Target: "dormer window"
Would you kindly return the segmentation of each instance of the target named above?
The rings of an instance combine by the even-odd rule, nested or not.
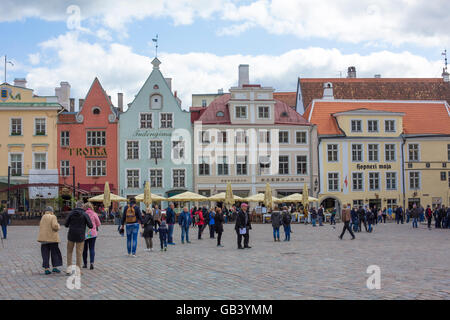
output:
[[[360,120],[351,120],[351,132],[362,132],[362,121]]]
[[[378,120],[368,120],[368,132],[378,132]]]
[[[281,113],[281,117],[288,117],[288,113],[285,111]]]
[[[150,108],[153,109],[161,109],[162,107],[162,96],[158,94],[155,94],[150,97]]]
[[[100,108],[96,107],[95,106],[92,110],[93,114],[95,115],[99,115],[101,111]]]
[[[222,111],[218,111],[216,114],[217,117],[224,117],[224,113]]]

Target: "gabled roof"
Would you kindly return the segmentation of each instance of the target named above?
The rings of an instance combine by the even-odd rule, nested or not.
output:
[[[273,94],[273,98],[277,100],[281,101],[285,103],[290,107],[295,108],[296,104],[296,92],[274,92]]]
[[[385,101],[363,100],[314,100],[304,115],[307,120],[317,126],[319,135],[340,135],[345,134],[339,128],[337,124],[336,119],[333,114],[362,109],[387,112],[403,113],[403,134],[434,135],[450,135],[450,106],[444,101]]]
[[[118,115],[118,111],[113,105],[109,97],[103,88],[98,78],[96,76],[95,78],[89,89],[87,94],[82,105],[79,109],[77,116],[82,112],[83,108],[86,104],[86,102],[88,99],[90,95],[93,90],[101,90],[101,91],[109,106],[111,111],[116,117],[117,119]]]

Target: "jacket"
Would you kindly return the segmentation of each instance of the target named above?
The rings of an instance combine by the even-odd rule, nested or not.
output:
[[[85,239],[85,235],[86,227],[93,228],[93,225],[91,220],[84,210],[80,208],[76,208],[70,212],[67,218],[65,223],[65,227],[69,228],[68,235],[68,240],[74,242],[83,242]]]
[[[414,218],[418,218],[419,216],[419,209],[417,208],[412,208],[411,211],[411,217]]]
[[[312,209],[311,212],[311,218],[313,219],[317,219],[317,211],[314,209]]]
[[[215,225],[215,213],[212,211],[211,210],[208,214],[209,219],[208,222],[209,225]]]
[[[281,224],[281,215],[279,211],[273,211],[271,215],[271,220],[273,229],[274,228],[279,228]]]
[[[358,218],[358,212],[357,210],[353,208],[351,211],[351,218],[353,222],[356,222]]]
[[[136,222],[131,223],[129,224],[140,223],[142,224],[142,220],[143,222],[141,211],[139,207],[135,205],[134,207],[136,219]],[[126,214],[129,207],[128,205],[126,206],[125,206],[123,211],[122,220],[121,224],[124,225],[126,222]]]
[[[253,229],[251,227],[250,215],[248,211],[245,214],[244,212],[241,208],[238,212],[235,225],[235,230],[238,231],[239,231],[240,228],[246,228],[249,230]],[[245,223],[246,217],[247,214],[247,223]]]
[[[91,220],[92,224],[93,224],[93,228],[89,230],[89,231],[86,235],[86,239],[91,238],[97,237],[98,233],[98,228],[101,224],[100,220],[98,217],[98,216],[93,210],[89,209],[85,211],[86,212]]]
[[[344,222],[348,222],[350,221],[352,217],[351,210],[348,208],[346,208],[342,210],[342,221]]]
[[[319,208],[318,211],[318,216],[322,218],[324,217],[324,213],[322,208]]]
[[[175,224],[175,222],[176,218],[175,213],[173,209],[169,207],[166,211],[166,223],[169,225]]]
[[[2,215],[1,224],[2,226],[6,226],[8,225],[10,220],[10,215],[6,212],[8,211],[4,211],[1,215]]]
[[[218,233],[223,232],[224,215],[223,212],[221,213],[216,213],[214,221],[215,221],[215,231]]]
[[[154,237],[153,236],[153,228],[155,224],[155,222],[154,218],[152,214],[146,214],[144,217],[143,222],[144,228],[143,233],[143,237],[148,238]]]
[[[39,229],[39,233],[37,241],[39,242],[58,243],[60,242],[58,231],[60,230],[60,226],[55,215],[52,213],[46,212],[42,217],[40,221]]]
[[[179,216],[178,218],[178,222],[181,227],[184,228],[189,228],[192,222],[191,214],[188,212],[186,212],[182,211]]]
[[[204,221],[202,210],[199,210],[194,214],[198,216],[198,222],[196,222],[197,227],[198,226],[200,226],[204,225],[205,222]]]
[[[289,212],[290,211],[283,211],[282,216],[282,222],[283,226],[289,226],[291,223],[292,217]]]

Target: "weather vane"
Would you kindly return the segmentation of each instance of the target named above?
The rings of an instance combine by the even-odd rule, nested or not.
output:
[[[156,34],[156,37],[152,39],[153,43],[154,41],[156,46],[155,49],[155,56],[157,59],[158,47],[158,34]]]
[[[7,56],[5,54],[4,65],[4,83],[6,83],[6,79],[7,71],[6,72],[7,68],[7,65],[8,63],[12,65],[13,66],[15,65],[10,61],[7,60]]]
[[[447,72],[447,50],[445,49],[443,53],[442,51],[442,54],[445,58],[444,57],[445,61],[445,72]]]

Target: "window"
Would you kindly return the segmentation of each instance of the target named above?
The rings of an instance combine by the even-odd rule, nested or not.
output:
[[[296,156],[297,170],[297,174],[300,175],[306,175],[308,171],[307,168],[307,156],[305,155],[298,155]]]
[[[100,108],[96,107],[95,106],[92,110],[93,114],[95,115],[99,115],[100,113]]]
[[[446,181],[447,180],[446,177],[446,172],[444,171],[442,172],[440,172],[440,177],[441,181]]]
[[[10,154],[10,158],[11,174],[13,176],[22,176],[22,154]]]
[[[246,119],[247,117],[247,107],[245,106],[236,106],[235,109],[235,118],[238,119]]]
[[[152,127],[152,114],[150,113],[141,113],[140,116],[140,128],[143,129],[151,129]]]
[[[289,156],[279,156],[279,174],[282,175],[288,175],[289,173]]]
[[[11,135],[14,136],[18,136],[22,135],[22,119],[20,118],[12,118],[11,121]]]
[[[259,106],[258,109],[258,118],[261,119],[268,119],[270,118],[270,114],[269,111],[270,111],[269,106]]]
[[[202,107],[206,107],[207,105],[207,101],[208,100],[204,99],[202,101]]]
[[[270,166],[271,166],[270,160],[270,156],[260,156],[259,159],[259,174],[262,175],[267,175],[271,174]]]
[[[87,160],[87,176],[106,176],[106,160]]]
[[[379,172],[369,172],[369,189],[370,191],[374,191],[379,190],[379,179],[380,177]]]
[[[181,140],[177,141],[172,141],[172,148],[173,156],[172,154],[173,159],[179,159],[177,160],[184,159],[185,151],[185,141]]]
[[[173,187],[176,188],[184,188],[185,186],[185,169],[174,169],[173,172]]]
[[[290,143],[289,142],[289,131],[279,131],[279,143],[286,144]]]
[[[447,150],[448,154],[448,161],[450,161],[450,144],[448,144],[447,146],[448,152]]]
[[[363,161],[363,145],[361,144],[352,144],[352,161],[355,162],[359,162]]]
[[[378,120],[368,120],[368,132],[378,132]]]
[[[217,117],[224,117],[224,112],[220,111],[219,110],[216,114]]]
[[[409,161],[419,161],[419,145],[417,144],[410,144],[409,143],[408,148]]]
[[[87,146],[105,146],[106,144],[106,132],[104,131],[87,131]]]
[[[218,134],[218,143],[226,144],[227,142],[227,132],[225,131],[219,131]]]
[[[34,153],[34,169],[39,170],[45,170],[46,168],[46,157],[47,157],[46,153]]]
[[[247,144],[247,139],[246,132],[244,131],[236,131],[236,144]]]
[[[386,189],[389,190],[396,190],[397,188],[396,177],[396,173],[394,172],[386,172]]]
[[[395,120],[385,120],[385,132],[394,132],[396,131],[395,126]]]
[[[36,118],[35,121],[35,135],[46,135],[46,119],[44,118]]]
[[[328,191],[339,191],[339,173],[328,173]]]
[[[397,204],[397,199],[387,199],[387,208],[390,209],[388,208],[394,209],[395,206],[396,208]]]
[[[139,170],[135,169],[127,169],[127,188],[138,188],[140,187],[139,174]]]
[[[354,208],[358,208],[363,206],[363,201],[364,203],[363,199],[359,199],[357,200],[353,200],[353,206]]]
[[[328,144],[327,147],[328,158],[328,162],[337,162],[338,160],[338,144]]]
[[[127,141],[127,160],[138,160],[139,158],[139,141]]]
[[[209,144],[210,142],[210,132],[208,131],[200,131],[199,133],[200,143],[203,144]]]
[[[152,188],[161,188],[163,187],[162,183],[163,177],[163,170],[161,169],[150,169],[150,184]]]
[[[169,113],[160,113],[161,123],[160,128],[173,128],[173,114]]]
[[[8,96],[8,90],[6,89],[2,89],[1,92],[1,97],[2,99],[6,99]]]
[[[414,190],[415,189],[420,189],[420,173],[415,171],[410,171],[409,174],[409,188]]]
[[[162,107],[162,96],[158,95],[159,94],[155,94],[150,97],[150,108],[153,109],[161,109]],[[158,89],[157,87],[156,89]]]
[[[160,140],[151,140],[149,141],[150,147],[150,159],[162,159],[162,153],[163,155],[162,148],[162,141]]]
[[[361,172],[354,172],[356,173],[352,173],[352,191],[363,191],[363,173]]]
[[[236,175],[247,175],[247,156],[236,156]]]
[[[199,175],[204,175],[202,176],[209,175],[210,175],[210,170],[209,157],[204,156],[200,156],[202,157],[199,157],[199,168],[198,166]]]
[[[229,169],[228,158],[225,156],[220,156],[218,159],[218,168],[217,166],[218,173],[216,174],[221,175],[228,175],[229,173]]]
[[[391,161],[395,161],[396,156],[395,155],[395,144],[386,144],[385,147],[385,161],[389,162]]]
[[[70,132],[68,131],[61,131],[60,140],[61,146],[64,147],[68,147],[70,144]]]
[[[70,174],[70,161],[66,160],[61,160],[60,165],[60,174],[63,176],[69,176]]]
[[[307,133],[304,131],[297,131],[296,134],[296,144],[306,144],[307,142]]]
[[[351,132],[362,132],[362,121],[360,120],[351,120]]]
[[[376,144],[368,144],[368,161],[374,162],[378,162],[379,161],[378,152],[378,145]]]
[[[270,138],[270,131],[268,130],[260,130],[259,133],[259,143],[270,143],[271,139]]]

